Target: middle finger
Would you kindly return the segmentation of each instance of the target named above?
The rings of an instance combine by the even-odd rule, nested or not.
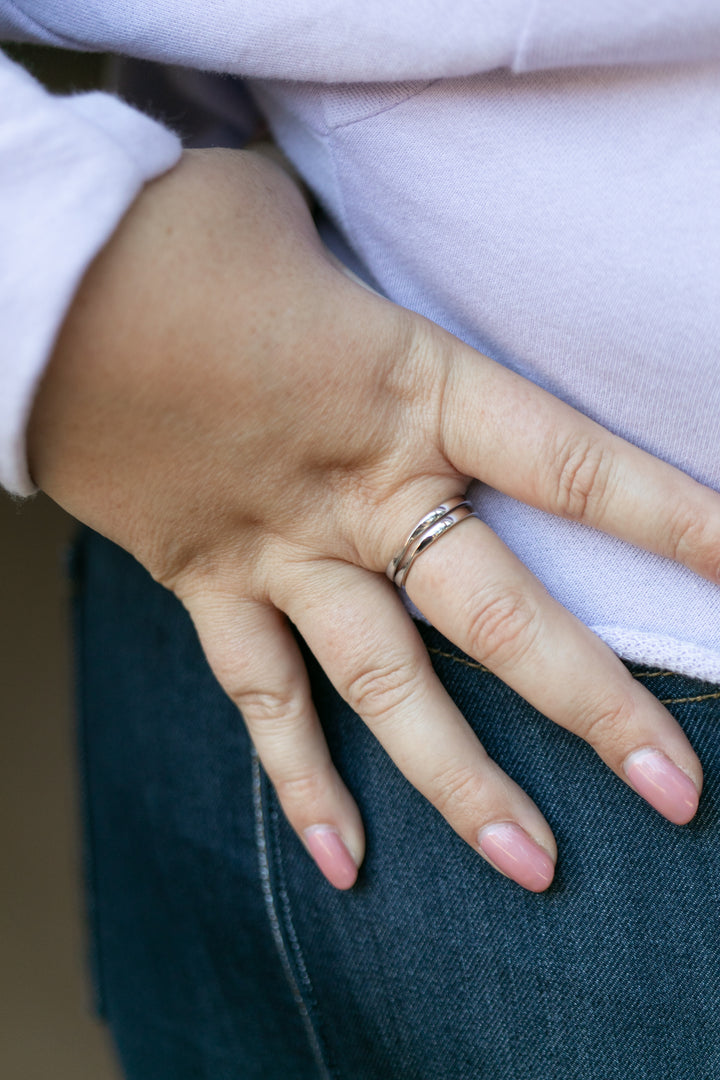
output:
[[[485,665],[536,708],[563,727],[588,740],[605,762],[663,815],[676,824],[686,823],[695,813],[702,784],[701,766],[685,735],[670,713],[633,677],[606,644],[549,595],[533,575],[486,525],[472,517],[425,551],[415,562],[407,580],[407,594],[435,627],[467,653]]]
[[[491,760],[434,673],[422,641],[389,581],[355,566],[331,561],[313,565],[283,598],[278,598],[338,691],[367,724],[409,781],[440,811],[460,836],[510,878],[535,892],[547,888],[554,874],[555,845],[551,830],[530,798]]]

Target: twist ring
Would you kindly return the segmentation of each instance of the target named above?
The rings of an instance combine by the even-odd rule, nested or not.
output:
[[[387,577],[399,588],[404,587],[409,572],[416,558],[448,531],[468,517],[475,516],[472,506],[463,496],[456,496],[435,507],[419,521],[407,538],[401,549],[391,559],[386,569]]]

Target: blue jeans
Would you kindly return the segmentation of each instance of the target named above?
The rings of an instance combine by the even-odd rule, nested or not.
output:
[[[466,846],[404,778],[308,657],[314,693],[334,759],[360,806],[367,832],[367,856],[356,888],[340,894],[325,882],[286,823],[233,706],[215,684],[183,607],[118,548],[86,533],[75,555],[82,768],[85,784],[89,917],[98,1008],[110,1025],[128,1080],[480,1080],[720,1079],[720,830],[717,807],[720,764],[720,689],[672,674],[644,669],[632,670],[679,718],[704,763],[707,783],[697,818],[683,829],[667,823],[618,780],[580,740],[553,725],[434,631],[421,628],[437,672],[495,760],[533,796],[556,833],[560,854],[556,881],[545,894],[533,895],[500,876]]]

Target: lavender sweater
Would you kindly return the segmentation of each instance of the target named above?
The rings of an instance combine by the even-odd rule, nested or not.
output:
[[[336,228],[381,290],[571,403],[609,428],[720,490],[720,197],[720,6],[713,0],[593,0],[579,6],[556,0],[498,0],[449,3],[439,0],[292,0],[197,3],[186,0],[64,0],[0,0],[0,35],[117,51],[246,77],[285,150],[320,198]],[[173,164],[179,150],[174,137],[105,95],[53,100],[14,67],[3,64],[0,79],[0,480],[19,494],[30,490],[23,454],[23,428],[34,388],[79,276],[145,180]],[[473,495],[482,516],[564,604],[625,657],[720,681],[720,589],[669,562],[575,524],[557,520],[479,485]]]

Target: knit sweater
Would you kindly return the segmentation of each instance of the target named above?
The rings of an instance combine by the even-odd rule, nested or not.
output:
[[[245,77],[279,141],[318,196],[335,229],[381,291],[559,396],[612,430],[720,490],[720,382],[717,377],[717,343],[720,339],[720,125],[720,9],[714,0],[618,0],[568,6],[559,0],[510,0],[476,3],[281,0],[273,5],[216,0],[210,11],[187,0],[49,2],[0,0],[0,35],[127,53]],[[21,435],[34,388],[81,270],[104,242],[143,181],[173,164],[178,143],[163,129],[102,94],[66,101],[51,98],[12,67],[0,68],[1,236],[0,478],[12,491],[29,491]],[[681,567],[572,522],[558,520],[478,484],[472,495],[480,514],[561,601],[623,656],[720,682],[720,589]],[[38,137],[21,108],[33,97]]]

